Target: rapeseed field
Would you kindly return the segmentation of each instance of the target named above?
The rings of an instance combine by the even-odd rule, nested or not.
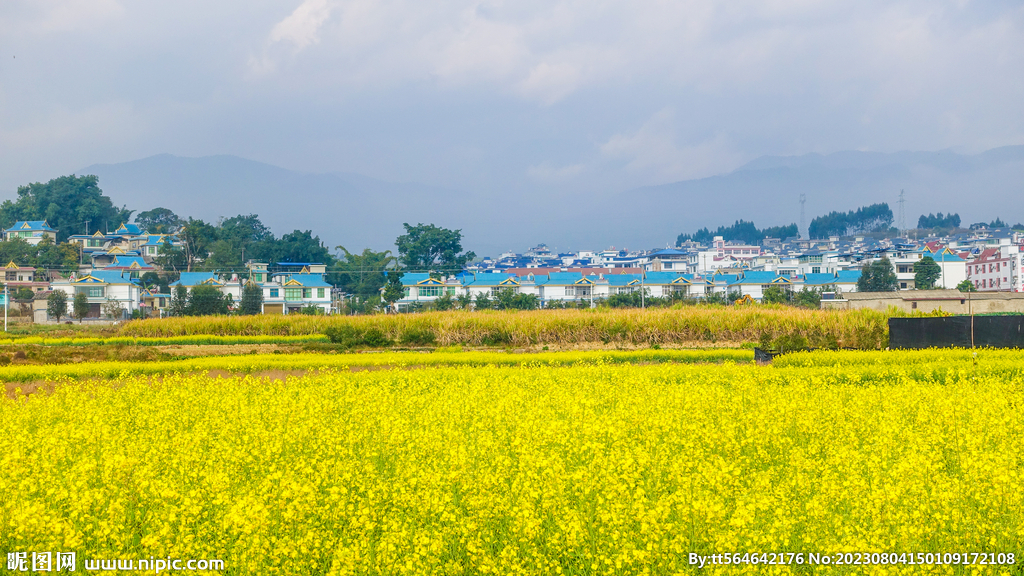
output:
[[[1024,385],[1019,354],[960,355],[947,361],[939,351],[887,353],[796,355],[774,367],[744,364],[609,364],[598,357],[574,364],[445,365],[352,372],[330,368],[281,381],[250,375],[216,377],[177,371],[75,380],[55,374],[53,392],[0,399],[0,494],[0,551],[75,551],[82,558],[223,558],[227,574],[582,574],[797,573],[1020,573],[1024,535],[1024,482],[1022,465]],[[690,554],[743,553],[1014,553],[1015,566],[809,566],[805,564],[694,567]]]

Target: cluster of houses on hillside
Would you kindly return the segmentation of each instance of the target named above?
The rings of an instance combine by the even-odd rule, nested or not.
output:
[[[430,302],[442,296],[495,296],[502,290],[535,295],[542,307],[554,302],[595,302],[619,294],[642,293],[650,297],[682,296],[700,299],[715,294],[759,300],[772,285],[787,290],[815,289],[837,296],[854,291],[863,266],[886,257],[893,265],[900,290],[914,290],[915,265],[927,256],[933,259],[942,271],[935,288],[954,289],[966,279],[980,292],[1024,292],[1023,232],[1007,229],[983,229],[944,237],[879,239],[861,236],[816,240],[768,238],[756,245],[725,241],[721,236],[706,245],[689,241],[677,247],[645,251],[611,250],[555,253],[542,244],[519,254],[512,252],[474,262],[459,273],[445,278],[423,272],[402,274],[404,296],[396,303],[399,309]],[[5,282],[9,289],[30,288],[40,301],[52,290],[62,290],[70,298],[84,292],[90,304],[90,316],[99,317],[112,304],[126,316],[142,311],[146,316],[163,314],[170,306],[171,294],[143,285],[142,278],[147,272],[160,272],[156,262],[161,246],[181,247],[181,240],[175,234],[150,234],[127,222],[113,231],[71,236],[67,240],[79,247],[83,264],[73,273],[55,277],[11,261],[5,267]],[[327,282],[325,263],[263,263],[249,261],[244,272],[183,272],[170,288],[212,285],[237,303],[247,282],[263,290],[263,313],[285,314],[312,307],[327,313],[340,311],[345,295]],[[17,222],[4,231],[4,240],[21,239],[36,246],[46,238],[55,240],[57,232],[44,221]]]

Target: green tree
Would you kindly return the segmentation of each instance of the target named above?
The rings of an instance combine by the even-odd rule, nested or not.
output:
[[[108,298],[105,303],[103,303],[102,308],[103,314],[108,318],[112,320],[119,320],[124,317],[125,309],[123,305],[119,300]]]
[[[107,228],[115,228],[121,223],[129,221],[133,211],[125,208],[116,208],[109,197],[103,195],[98,185],[98,179],[95,175],[81,176],[70,175],[57,178],[45,183],[35,183],[18,187],[16,201],[5,200],[0,206],[0,225],[7,229],[16,221],[44,220],[57,231],[57,242],[64,242],[70,235],[90,233]]]
[[[475,258],[475,253],[471,252],[462,253],[462,237],[461,230],[451,230],[421,223],[414,227],[404,222],[406,234],[399,236],[396,240],[401,263],[410,270],[431,271],[446,274],[453,274],[462,270],[467,262]]]
[[[390,251],[376,252],[368,248],[364,249],[361,254],[354,254],[350,252],[343,246],[337,246],[336,250],[340,252],[334,267],[336,272],[328,275],[328,281],[339,286],[342,290],[363,299],[368,299],[380,294],[381,289],[387,281],[387,270],[396,266],[397,260]]]
[[[205,263],[205,267],[223,269],[242,268],[245,262],[249,260],[269,262],[276,258],[275,251],[278,242],[269,228],[262,223],[256,214],[237,216],[223,220],[217,227],[217,240],[210,246],[210,254]]]
[[[935,284],[941,276],[942,272],[941,267],[929,256],[925,256],[914,265],[915,277],[915,288],[925,290],[935,288]]]
[[[792,299],[794,304],[801,307],[816,309],[820,308],[822,294],[825,290],[823,289],[809,288],[805,286],[798,292],[794,294]]]
[[[11,295],[14,300],[30,301],[34,299],[35,293],[31,288],[25,287],[20,287]]]
[[[188,259],[184,250],[174,245],[170,237],[168,236],[163,238],[158,248],[158,254],[154,260],[156,265],[165,270],[170,270],[176,273],[188,267]]]
[[[77,292],[73,299],[73,316],[81,323],[84,318],[88,316],[90,309],[87,295],[83,292]]]
[[[247,282],[242,291],[239,309],[239,313],[243,315],[255,315],[262,313],[263,295],[263,289],[254,282]]]
[[[472,307],[473,300],[472,296],[467,292],[458,295],[456,299],[457,304],[459,309],[464,310],[468,310]]]
[[[786,304],[789,300],[789,292],[781,287],[772,285],[765,289],[762,296],[762,303],[767,304]]]
[[[47,309],[49,316],[53,317],[58,323],[67,313],[67,294],[61,290],[53,290],[47,298]]]
[[[970,279],[965,279],[959,283],[956,287],[957,290],[961,292],[972,292],[977,291],[974,284]]]
[[[390,270],[387,275],[387,279],[381,299],[386,303],[388,308],[392,309],[397,301],[404,297],[404,287],[401,280],[402,274],[396,270]]]
[[[174,289],[168,311],[171,316],[184,316],[189,314],[189,291],[185,286],[178,284]]]
[[[436,310],[443,311],[452,310],[455,306],[455,299],[452,294],[446,292],[434,300],[434,305]]]
[[[228,301],[225,296],[217,287],[207,284],[200,284],[192,288],[189,292],[187,310],[186,315],[199,316],[221,314],[227,314],[228,310]]]
[[[474,310],[484,310],[492,308],[492,301],[489,297],[487,292],[482,292],[475,297],[474,306]]]
[[[861,292],[889,292],[898,290],[898,282],[894,267],[886,256],[881,259],[863,266],[861,276],[857,282],[857,290]]]
[[[217,228],[201,220],[190,217],[178,235],[183,244],[185,270],[191,272],[193,267],[207,258],[214,243],[217,239]]]
[[[275,246],[273,252],[273,259],[277,262],[292,262],[323,263],[329,266],[333,266],[333,259],[328,250],[320,240],[318,236],[313,236],[310,230],[302,231],[296,230],[282,236]]]
[[[166,208],[159,207],[151,210],[138,213],[135,218],[135,222],[139,228],[149,234],[170,234],[174,233],[182,226],[183,222],[174,212]]]

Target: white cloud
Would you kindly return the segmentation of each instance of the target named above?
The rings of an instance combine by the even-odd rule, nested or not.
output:
[[[292,14],[275,25],[270,34],[269,38],[270,42],[287,42],[292,44],[297,51],[319,42],[318,34],[321,27],[331,14],[332,6],[328,0],[305,0]]]
[[[572,179],[580,174],[585,170],[586,166],[581,163],[563,166],[554,166],[546,161],[528,168],[527,173],[531,178],[546,182],[557,182]]]

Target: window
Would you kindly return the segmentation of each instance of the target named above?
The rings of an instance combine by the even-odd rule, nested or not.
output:
[[[434,286],[420,286],[418,289],[418,293],[420,297],[435,297],[440,295],[440,287]]]
[[[166,298],[164,297],[160,297],[158,306],[161,308],[165,307],[166,305]]]
[[[451,295],[455,295],[455,288],[453,287],[448,287],[447,290],[447,294]]]
[[[303,288],[302,291],[302,298],[306,299],[311,298],[312,298],[312,289],[310,288]]]
[[[318,288],[317,291],[317,298],[324,298],[325,296],[325,289],[323,288]]]
[[[89,286],[85,287],[78,287],[77,290],[78,293],[84,293],[89,298],[100,298],[104,297],[104,287],[100,286],[99,287],[93,286]]]
[[[820,267],[812,267],[812,273],[815,274],[819,274],[820,272]]]
[[[672,269],[672,262],[665,262],[663,266],[664,269]]]
[[[302,288],[285,288],[285,301],[297,301],[301,300],[302,296]]]
[[[102,247],[103,243],[103,240],[97,239],[89,239],[88,242],[88,247]]]
[[[5,277],[6,281],[14,281],[16,278],[16,272],[11,271],[7,271]]]
[[[274,288],[269,290],[269,297],[272,298],[278,298],[279,296],[279,289]]]
[[[254,273],[253,276],[253,280],[256,282],[262,282],[263,280],[263,274],[261,273]]]

